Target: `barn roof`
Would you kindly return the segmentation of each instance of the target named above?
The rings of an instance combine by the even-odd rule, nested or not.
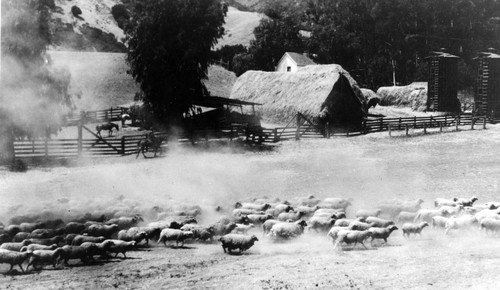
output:
[[[280,60],[284,58],[287,54],[297,65],[298,66],[315,65],[316,63],[308,57],[302,54],[293,52],[286,52]]]
[[[356,111],[355,114],[365,114],[363,107],[362,109],[363,96],[355,80],[339,65],[331,64],[333,65],[317,65],[301,67],[296,73],[254,71],[248,71],[239,77],[235,84],[231,93],[231,98],[263,104],[262,110],[264,118],[279,122],[288,122],[298,111],[309,117],[316,118],[320,118],[324,117],[330,113],[327,105],[332,103],[327,101],[332,95],[335,85],[342,77],[347,80],[349,90],[353,91],[353,96],[351,101],[356,104],[351,108],[347,108],[346,111]]]

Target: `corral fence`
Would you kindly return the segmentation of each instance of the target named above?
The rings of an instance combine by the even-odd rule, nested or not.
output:
[[[82,111],[78,113],[74,113],[68,114],[63,116],[63,122],[64,126],[77,126],[80,122],[89,123],[97,123],[104,122],[121,121],[121,117],[124,113],[126,109],[118,107],[114,108],[112,107],[109,109],[104,110],[88,111]]]
[[[275,143],[288,140],[296,140],[314,138],[329,138],[333,136],[353,136],[375,132],[403,130],[408,134],[409,129],[423,129],[425,134],[427,129],[436,128],[453,127],[468,126],[472,129],[481,127],[486,128],[487,117],[482,116],[458,115],[400,118],[379,118],[366,120],[357,128],[341,128],[324,124],[319,124],[298,112],[284,127],[268,128],[243,126],[234,124],[226,128],[207,130],[196,130],[177,132],[175,139],[177,143],[193,143],[201,140],[228,139],[243,138],[250,142],[261,143]],[[136,154],[138,150],[138,142],[146,138],[148,134],[123,136],[118,138],[114,137],[101,137],[85,126],[80,123],[79,127],[78,138],[74,139],[50,139],[18,140],[14,141],[15,157],[61,157],[92,156],[123,155]],[[82,130],[90,132],[95,138],[83,138]],[[155,136],[160,137],[173,137],[159,131]],[[163,142],[161,147],[166,147],[168,142]]]

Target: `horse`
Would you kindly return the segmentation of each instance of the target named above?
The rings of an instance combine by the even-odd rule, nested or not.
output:
[[[145,154],[145,152],[149,152],[149,148],[154,150],[154,157],[156,157],[158,149],[160,152],[160,156],[162,152],[161,147],[161,143],[167,138],[165,137],[155,137],[154,134],[150,134],[149,136],[142,140],[139,140],[137,144],[137,151],[136,160],[141,152],[142,152],[144,158],[147,158]]]
[[[101,124],[96,126],[97,135],[100,137],[102,137],[100,132],[103,130],[108,130],[108,137],[111,136],[112,136],[112,132],[113,128],[116,128],[117,131],[119,131],[119,127],[118,125],[111,122],[103,124]]]

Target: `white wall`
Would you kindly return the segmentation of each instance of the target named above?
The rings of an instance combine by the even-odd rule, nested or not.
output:
[[[287,72],[287,67],[291,67],[291,72],[297,72],[297,65],[291,59],[287,54],[281,61],[278,65],[276,71],[279,72]]]

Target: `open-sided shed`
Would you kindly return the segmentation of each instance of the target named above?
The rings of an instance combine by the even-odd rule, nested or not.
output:
[[[334,125],[359,125],[367,114],[363,106],[364,100],[363,95],[356,82],[340,65],[314,65],[302,67],[296,73],[249,71],[240,76],[233,87],[231,94],[231,98],[262,104],[263,119],[280,123],[286,123],[299,112],[310,118],[323,123],[328,122]]]

